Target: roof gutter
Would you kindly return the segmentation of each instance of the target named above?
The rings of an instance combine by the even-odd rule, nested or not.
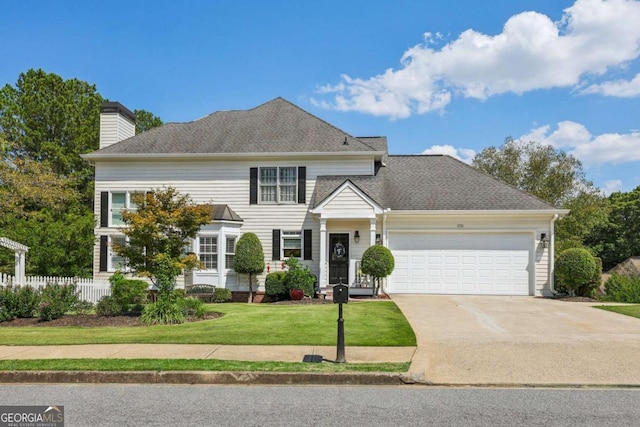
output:
[[[549,257],[548,264],[548,272],[549,288],[553,295],[557,295],[558,293],[554,287],[554,261],[555,255],[554,253],[555,239],[554,222],[560,217],[557,213],[551,218],[549,228],[550,236],[550,240],[548,256]]]
[[[386,152],[378,151],[346,151],[342,152],[258,152],[236,153],[101,153],[97,152],[82,154],[81,158],[92,162],[113,160],[122,161],[167,160],[190,159],[219,159],[223,158],[228,159],[236,158],[240,160],[245,160],[248,158],[265,158],[280,157],[291,158],[322,157],[355,156],[370,157],[371,155],[378,156],[383,156]]]

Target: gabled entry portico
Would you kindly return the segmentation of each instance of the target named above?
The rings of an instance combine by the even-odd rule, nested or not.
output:
[[[382,235],[383,218],[384,210],[348,179],[311,211],[318,219],[320,223],[320,244],[319,285],[323,288],[329,288],[341,282],[346,285],[351,286],[356,283],[357,269],[363,252],[370,246],[376,243],[376,235]]]

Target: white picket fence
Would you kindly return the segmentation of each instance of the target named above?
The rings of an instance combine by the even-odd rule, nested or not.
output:
[[[104,279],[89,279],[61,277],[27,276],[24,284],[37,289],[43,288],[48,284],[68,284],[72,283],[76,285],[81,299],[93,303],[97,303],[103,296],[107,296],[111,294],[110,285],[109,281]],[[0,272],[0,286],[5,286],[13,284],[14,280],[13,276],[2,274]]]

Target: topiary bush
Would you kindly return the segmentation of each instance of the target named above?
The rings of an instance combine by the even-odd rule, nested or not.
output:
[[[313,296],[315,279],[308,266],[303,266],[298,259],[294,257],[290,257],[284,262],[288,269],[285,276],[284,282],[287,294],[292,289],[302,289],[307,296]]]
[[[592,254],[587,250],[583,248],[571,248],[562,252],[558,257],[555,264],[555,275],[560,282],[568,291],[570,295],[590,295],[591,289],[597,284],[593,282],[597,277],[598,269],[597,264]]]
[[[285,284],[286,272],[282,271],[269,273],[266,277],[265,282],[265,294],[277,300],[286,299],[288,296],[288,290]]]
[[[11,285],[4,288],[0,287],[0,322],[9,321],[15,319],[15,295]]]
[[[224,288],[217,288],[214,290],[213,301],[215,303],[224,303],[232,300],[232,293],[230,289]]]
[[[259,239],[255,233],[244,233],[238,240],[236,245],[233,266],[234,271],[241,274],[247,274],[249,277],[249,303],[253,302],[253,287],[252,276],[263,272],[265,267],[263,248]]]
[[[640,303],[640,277],[624,276],[614,273],[613,273],[605,283],[605,287],[606,295],[602,298],[605,300],[614,302],[633,303]]]
[[[79,294],[75,285],[73,284],[65,284],[61,285],[56,283],[57,284],[47,284],[43,291],[38,314],[41,320],[45,321],[58,319],[64,315],[67,311],[72,311],[79,300]]]
[[[376,286],[374,293],[376,296],[379,292],[381,279],[386,277],[393,272],[395,265],[394,257],[389,249],[381,245],[373,245],[366,249],[362,256],[361,265],[362,272],[374,278],[374,282]]]

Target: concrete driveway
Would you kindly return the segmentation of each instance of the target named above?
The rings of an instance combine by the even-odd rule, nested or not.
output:
[[[413,327],[417,335],[418,347],[412,361],[410,375],[425,381],[440,384],[497,384],[624,385],[640,385],[640,319],[592,308],[590,303],[570,302],[530,297],[456,296],[393,295],[392,297]]]

